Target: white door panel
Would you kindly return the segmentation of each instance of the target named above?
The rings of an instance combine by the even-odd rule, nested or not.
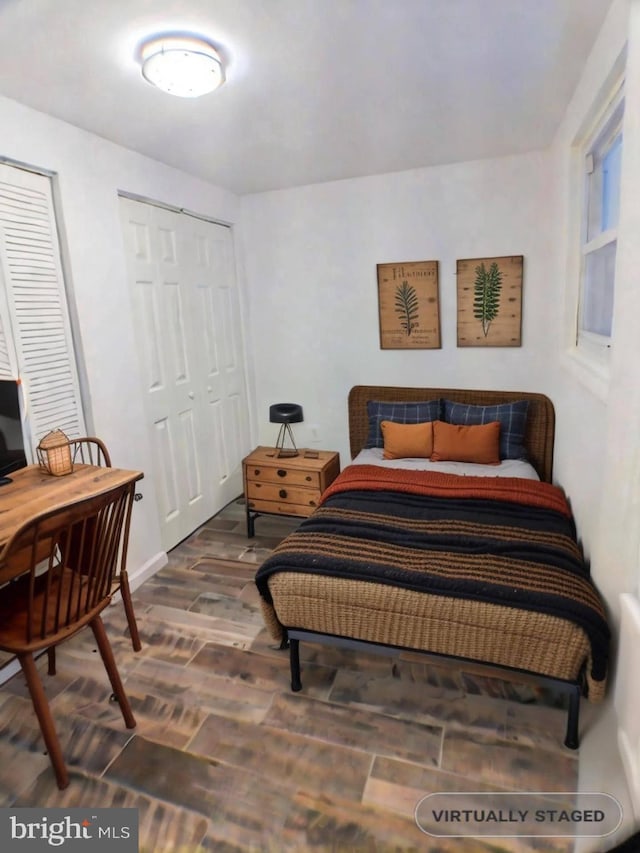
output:
[[[133,309],[136,325],[150,440],[153,446],[158,503],[165,549],[174,546],[241,492],[241,459],[247,449],[247,409],[241,327],[233,327],[241,322],[233,261],[231,229],[179,213],[122,198],[121,205]]]
[[[154,423],[153,448],[154,452],[156,489],[160,513],[160,521],[163,528],[179,515],[179,506],[178,487],[173,460],[174,455],[172,450],[171,427],[166,418]],[[157,464],[158,460],[165,460],[166,464],[162,465]]]

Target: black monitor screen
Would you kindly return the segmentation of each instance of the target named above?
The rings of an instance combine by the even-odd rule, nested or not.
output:
[[[27,465],[22,428],[20,406],[20,389],[18,383],[14,380],[0,380],[0,479],[0,483],[7,480],[6,475],[11,472]]]

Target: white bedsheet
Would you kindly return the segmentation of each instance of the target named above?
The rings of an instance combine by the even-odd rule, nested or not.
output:
[[[360,451],[353,460],[352,465],[362,464],[379,465],[383,467],[412,469],[417,470],[429,470],[466,476],[515,477],[527,479],[540,480],[539,476],[531,464],[522,460],[503,460],[499,465],[486,465],[480,464],[448,461],[440,462],[433,462],[425,458],[408,458],[388,460],[384,459],[382,448],[371,448]]]

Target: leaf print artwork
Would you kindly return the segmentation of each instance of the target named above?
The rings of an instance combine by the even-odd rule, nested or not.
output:
[[[438,279],[438,261],[426,260],[376,264],[377,275],[380,341],[381,349],[440,349],[440,333]]]
[[[500,308],[500,293],[502,286],[502,275],[497,263],[493,262],[487,271],[484,262],[475,267],[474,300],[473,310],[475,318],[481,322],[484,336],[488,335],[491,322],[497,318]]]
[[[407,283],[407,281],[403,281],[401,285],[397,287],[395,297],[395,310],[400,319],[400,324],[406,335],[410,336],[412,331],[418,324],[419,305],[415,288]]]
[[[519,347],[522,343],[522,305],[524,256],[520,255],[458,259],[456,266],[457,316],[457,343],[459,347]]]

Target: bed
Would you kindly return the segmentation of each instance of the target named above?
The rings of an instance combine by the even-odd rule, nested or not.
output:
[[[292,690],[301,690],[299,647],[301,641],[414,652],[489,666],[509,678],[525,678],[559,689],[569,695],[565,746],[574,749],[579,746],[579,706],[582,695],[599,702],[606,690],[609,632],[604,607],[583,558],[568,500],[552,480],[555,417],[552,402],[541,393],[377,386],[354,386],[348,400],[351,462],[327,489],[317,510],[279,544],[255,575],[265,622],[271,636],[290,652]]]

